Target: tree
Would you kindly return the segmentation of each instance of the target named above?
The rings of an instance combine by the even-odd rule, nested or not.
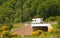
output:
[[[60,12],[60,4],[59,6],[60,1],[58,0],[46,0],[45,2],[41,3],[37,10],[37,13],[41,14],[40,15],[40,17],[47,18],[51,16],[53,16],[60,15],[59,10]]]
[[[58,0],[8,0],[4,1],[6,0],[1,0],[0,3],[1,1],[0,6],[0,23],[19,23],[20,21],[23,22],[29,21],[33,18],[35,17],[39,17],[40,19],[40,17],[45,19],[46,18],[50,17],[51,16],[60,16],[60,12],[59,14],[60,10],[60,1]]]

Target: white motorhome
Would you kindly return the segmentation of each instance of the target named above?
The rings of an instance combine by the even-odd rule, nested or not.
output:
[[[52,28],[51,24],[47,23],[43,23],[43,18],[34,18],[36,19],[32,19],[31,26],[31,27],[41,29],[41,27],[43,31],[44,30],[49,31],[51,28],[52,30]],[[36,29],[35,28],[35,30],[36,30]]]

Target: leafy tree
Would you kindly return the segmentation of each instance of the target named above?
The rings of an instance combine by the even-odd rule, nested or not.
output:
[[[45,19],[46,18],[50,17],[51,16],[60,16],[60,12],[59,14],[60,10],[60,0],[0,0],[0,23],[19,23],[20,21],[23,22],[29,21],[33,18],[35,17],[39,17],[40,19],[40,17]]]
[[[40,17],[47,18],[51,16],[53,16],[60,15],[59,10],[60,12],[59,8],[60,10],[60,4],[59,6],[60,1],[58,0],[46,0],[45,2],[41,3],[37,10],[37,13],[41,14],[40,15]]]

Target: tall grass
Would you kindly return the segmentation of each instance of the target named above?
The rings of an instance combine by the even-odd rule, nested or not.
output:
[[[10,30],[13,30],[24,27],[25,25],[25,23],[16,23],[18,24],[13,24],[13,28]]]

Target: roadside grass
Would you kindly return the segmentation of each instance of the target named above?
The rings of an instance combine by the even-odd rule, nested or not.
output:
[[[37,36],[33,37],[35,36],[23,36],[25,37],[17,36],[13,38],[57,38],[56,34],[52,33],[47,33],[47,35],[45,36],[41,35]]]
[[[18,24],[13,24],[13,29],[12,27],[11,32],[13,30],[17,30],[15,29],[21,28],[25,26],[25,23],[16,23]]]
[[[41,34],[37,36],[31,36],[33,35],[29,36],[25,36],[23,37],[21,36],[17,36],[13,38],[60,38],[60,31],[58,32],[59,31],[54,31],[50,33],[48,32],[46,32],[46,35],[43,35]]]
[[[57,38],[52,36],[52,35],[50,36],[38,36],[36,37],[30,36],[21,37],[19,36],[13,38]]]

